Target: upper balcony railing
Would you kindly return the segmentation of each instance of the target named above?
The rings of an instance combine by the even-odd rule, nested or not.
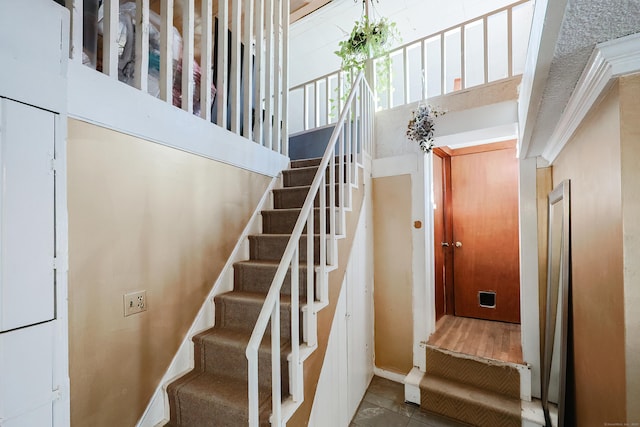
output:
[[[99,0],[56,0],[70,8],[72,25],[70,51],[72,61],[81,62],[117,80],[124,82],[159,99],[221,126],[239,135],[286,155],[288,150],[287,127],[288,90],[288,56],[289,0],[201,0],[201,8],[195,9],[195,0],[138,0],[127,2],[116,0],[104,0],[99,9]]]
[[[377,101],[376,110],[386,109],[505,79],[521,74],[523,70],[533,10],[533,0],[521,0],[512,4],[401,46],[390,51],[390,77],[385,87],[374,82]],[[292,133],[335,123],[340,110],[344,84],[350,82],[348,74],[343,71],[337,71],[290,88],[290,107],[289,126]],[[373,75],[375,80],[376,68],[385,64],[378,58],[373,60]]]

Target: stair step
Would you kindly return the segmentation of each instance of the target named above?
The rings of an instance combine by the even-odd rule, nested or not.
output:
[[[167,390],[169,397],[171,416],[170,426],[181,426],[202,427],[206,426],[237,427],[248,425],[248,393],[246,380],[240,381],[231,377],[196,371],[192,371],[186,375],[170,384]],[[260,426],[270,427],[269,418],[271,410],[270,388],[259,388]]]
[[[445,378],[482,389],[505,395],[520,400],[520,373],[515,365],[516,364],[467,355],[441,349],[428,344],[426,348],[426,373],[432,375]]]
[[[273,189],[274,203],[274,209],[301,208],[305,201],[308,193],[311,187],[309,185],[305,186],[286,187],[279,189]],[[329,205],[330,191],[330,186],[326,185],[325,201],[326,205]],[[336,206],[338,205],[339,199],[339,192],[340,185],[336,183],[335,188]],[[317,207],[320,205],[320,194],[316,194],[314,201],[314,206]]]
[[[263,234],[248,236],[250,244],[250,259],[255,260],[277,261],[281,260],[291,236],[288,234]],[[299,260],[306,263],[307,259],[307,236],[305,233],[299,241]],[[313,238],[314,242],[314,248],[313,255],[315,264],[319,264],[320,260],[320,236],[316,234]]]
[[[522,426],[520,400],[449,379],[427,374],[423,378],[420,384],[421,394],[421,410],[434,413],[479,427],[518,427]]]
[[[305,167],[300,167],[292,169],[283,170],[283,183],[284,187],[310,186],[312,183],[318,168],[317,166],[309,166]],[[339,183],[339,164],[335,164],[335,181]],[[325,172],[326,182],[330,179],[329,169]]]
[[[286,209],[264,210],[261,212],[262,218],[262,232],[266,234],[291,234],[294,228],[300,214],[300,209],[292,208],[294,209]],[[314,233],[318,235],[320,228],[319,215],[320,209],[315,207],[314,212],[315,221],[314,222]],[[337,213],[337,208],[326,208],[326,231],[329,232],[330,219],[330,212],[333,211]],[[302,232],[306,234],[306,225]]]
[[[251,261],[242,261],[234,264],[234,289],[241,291],[261,293],[266,294],[269,290],[278,267],[280,261],[249,260]],[[299,273],[299,296],[306,296],[307,274],[307,268],[306,264],[300,264]],[[281,289],[281,294],[291,295],[291,268],[289,268]]]
[[[322,157],[317,157],[319,158],[303,159],[295,160],[291,161],[291,165],[290,168],[299,168],[303,167],[316,166],[316,167],[321,163],[322,159]],[[335,158],[335,162],[338,163],[340,158],[340,156],[336,156]],[[345,155],[345,161],[349,157]]]
[[[246,381],[248,374],[248,366],[245,354],[250,337],[250,332],[226,328],[221,328],[217,326],[193,336],[195,361],[195,369],[209,373],[231,377],[241,381]],[[270,336],[264,336],[258,351],[258,364],[263,368],[259,370],[258,378],[259,386],[267,388],[271,386],[271,341]],[[282,389],[284,395],[288,394],[289,384],[287,357],[290,353],[291,347],[289,341],[283,341],[280,346],[281,354]]]
[[[242,330],[252,332],[266,298],[266,294],[240,291],[231,291],[215,297],[215,311],[216,325],[222,328],[226,328]],[[291,304],[289,295],[281,295],[280,300],[280,328],[282,337],[290,337],[291,315]],[[271,328],[267,326],[266,335],[270,335]],[[300,318],[302,322],[302,316]]]

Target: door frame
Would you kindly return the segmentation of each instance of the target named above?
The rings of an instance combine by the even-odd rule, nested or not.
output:
[[[445,302],[443,315],[455,315],[453,279],[453,249],[451,245],[453,241],[453,219],[452,204],[451,181],[451,157],[454,151],[446,147],[435,147],[433,151],[434,156],[440,157],[443,162],[442,169],[443,213],[443,241],[450,244],[448,247],[443,247],[444,287],[444,294]],[[435,238],[435,229],[434,232],[434,251],[439,250],[436,246],[439,240]],[[437,281],[435,281],[433,286],[437,286]]]
[[[538,251],[537,228],[537,188],[536,171],[538,166],[536,158],[523,158],[519,155],[519,187],[520,253],[520,287],[521,309],[521,342],[523,354],[523,358],[531,368],[531,396],[540,398],[540,374],[541,376],[539,313],[538,304],[527,304],[523,301],[538,301],[538,266],[537,261]],[[435,299],[431,298],[423,309],[434,314],[428,318],[433,318],[435,323]],[[428,224],[431,237],[430,242],[433,243],[434,229],[433,217]],[[440,150],[450,156],[454,151],[447,147],[437,147],[433,150]],[[426,261],[428,265],[433,266],[434,260],[433,254],[428,251]],[[428,171],[427,183],[431,186],[433,179],[433,170]],[[462,153],[466,150],[472,150],[473,147],[458,148],[455,152]],[[430,333],[434,331],[435,329],[429,329]]]

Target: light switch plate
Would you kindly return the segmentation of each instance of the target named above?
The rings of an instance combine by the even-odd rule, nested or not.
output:
[[[144,291],[139,291],[128,293],[124,295],[124,317],[129,316],[133,314],[139,313],[147,310],[147,300],[146,291],[142,290]]]

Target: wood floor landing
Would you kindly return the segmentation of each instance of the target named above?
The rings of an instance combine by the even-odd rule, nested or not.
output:
[[[460,353],[515,363],[522,363],[521,332],[520,325],[516,324],[444,315],[437,323],[435,332],[430,338],[427,344],[443,349]]]

